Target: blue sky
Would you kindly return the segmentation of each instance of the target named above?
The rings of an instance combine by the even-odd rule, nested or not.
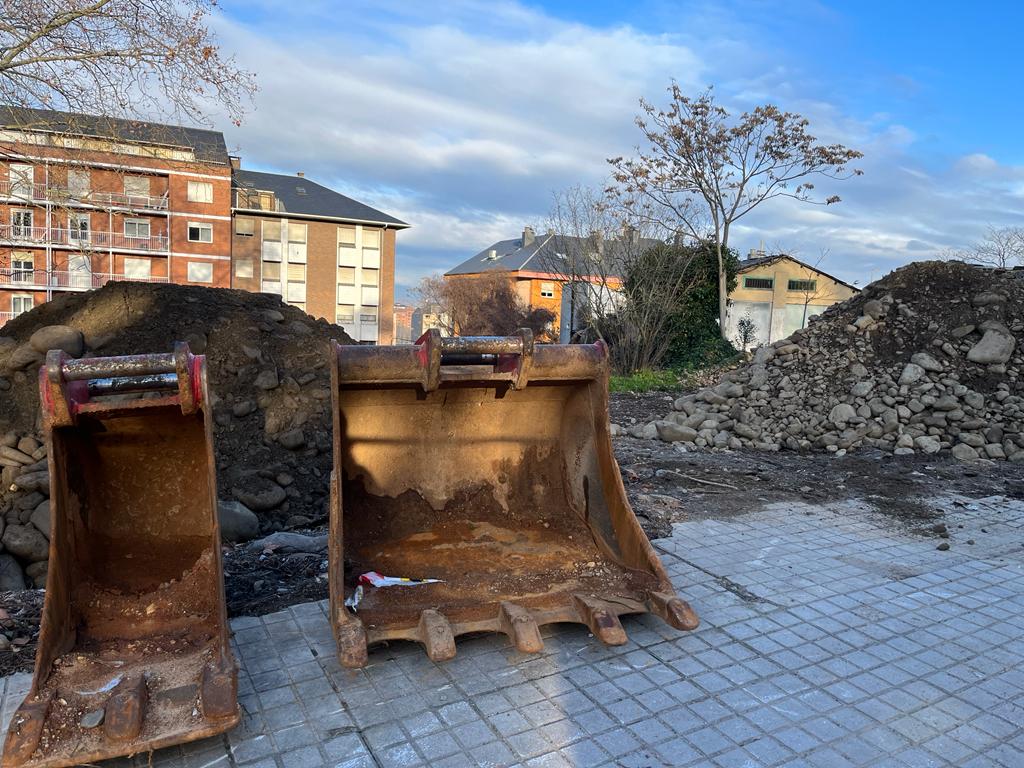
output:
[[[601,186],[608,175],[607,157],[629,153],[640,138],[632,122],[640,96],[659,104],[672,77],[692,94],[713,85],[719,101],[737,112],[768,101],[808,117],[817,136],[862,150],[865,176],[818,190],[841,195],[843,203],[823,209],[778,200],[759,209],[734,230],[733,245],[743,252],[761,243],[818,262],[828,271],[863,285],[902,264],[974,242],[988,226],[1024,225],[1024,109],[1018,39],[1024,12],[1017,3],[890,2],[568,2],[525,3],[469,0],[415,4],[399,0],[289,3],[225,0],[216,25],[226,48],[255,73],[262,89],[241,128],[217,122],[249,168],[306,175],[412,223],[398,238],[399,293],[427,274],[442,272],[498,239],[516,236],[524,224],[542,225],[554,192],[576,184]]]

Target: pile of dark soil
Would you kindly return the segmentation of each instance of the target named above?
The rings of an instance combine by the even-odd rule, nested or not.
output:
[[[86,356],[107,356],[171,351],[174,341],[188,340],[193,352],[206,354],[213,412],[219,490],[222,498],[242,497],[259,517],[262,531],[301,526],[325,518],[331,460],[330,380],[327,364],[328,339],[352,343],[342,328],[311,317],[271,295],[170,284],[111,283],[93,292],[61,295],[0,327],[0,336],[10,340],[0,345],[0,433],[39,434],[37,360],[16,368],[12,364],[34,333],[48,326],[67,326],[83,333]]]

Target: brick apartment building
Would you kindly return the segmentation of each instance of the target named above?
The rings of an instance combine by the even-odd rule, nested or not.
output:
[[[294,176],[249,171],[238,168],[234,172],[233,257],[232,286],[247,290],[280,293],[286,301],[317,317],[323,317],[342,326],[355,341],[394,344],[394,315],[395,234],[408,224],[309,180],[301,174]]]
[[[61,292],[89,290],[113,279],[229,285],[230,275],[230,209],[231,167],[222,134],[211,131],[34,110],[5,108],[0,111],[0,321],[4,321]]]
[[[280,293],[289,303],[344,325],[353,338],[367,342],[391,343],[395,231],[407,224],[318,185],[298,178],[242,171],[227,151],[223,135],[216,131],[31,109],[0,107],[0,324],[61,292],[91,290],[111,280],[184,283]]]

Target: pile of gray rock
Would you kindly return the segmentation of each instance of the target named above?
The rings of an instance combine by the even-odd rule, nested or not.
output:
[[[628,428],[629,435],[666,441],[703,449],[820,450],[840,454],[866,446],[899,455],[949,453],[961,460],[991,459],[1024,462],[1024,271],[991,270],[955,262],[923,262],[907,266],[874,283],[857,296],[831,308],[789,338],[757,349],[748,363],[726,374],[718,385],[678,398],[666,418]]]
[[[36,438],[28,435],[22,436],[10,432],[0,436],[0,564],[0,592],[11,590],[45,586],[50,534],[49,482],[46,447]]]

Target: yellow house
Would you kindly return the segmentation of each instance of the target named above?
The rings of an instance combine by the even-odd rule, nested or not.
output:
[[[736,346],[750,348],[774,342],[787,337],[797,330],[806,326],[810,318],[823,312],[831,305],[845,300],[860,292],[858,288],[799,260],[783,254],[764,256],[752,251],[750,257],[740,261],[735,290],[730,294],[727,315],[727,336]],[[741,332],[743,318],[748,318],[752,324],[745,345]]]

